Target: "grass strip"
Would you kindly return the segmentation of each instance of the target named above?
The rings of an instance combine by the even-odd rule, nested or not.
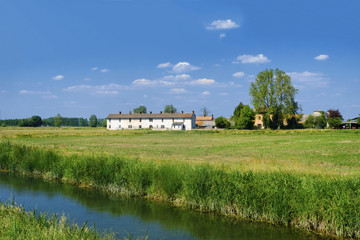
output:
[[[12,144],[8,141],[0,142],[0,169],[4,169],[14,172],[30,174],[40,174],[46,178],[52,178],[81,185],[91,186],[115,193],[164,199],[178,205],[186,206],[204,211],[213,211],[246,219],[296,227],[321,234],[350,238],[360,238],[360,178],[353,176],[340,178],[310,174],[299,174],[280,171],[267,173],[246,171],[242,172],[216,168],[205,164],[193,165],[184,163],[174,164],[157,164],[115,156],[68,155],[63,156],[50,150],[22,145]]]

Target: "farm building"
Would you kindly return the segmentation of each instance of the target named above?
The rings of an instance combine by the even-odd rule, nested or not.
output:
[[[184,113],[183,111],[180,113],[162,113],[160,110],[160,113],[154,113],[150,112],[149,114],[143,113],[135,113],[123,114],[120,112],[117,114],[109,114],[107,118],[107,130],[132,129],[143,129],[170,130],[190,130],[195,128],[195,120],[196,116],[193,111],[192,113]]]
[[[196,116],[196,124],[197,128],[202,129],[211,129],[215,128],[215,120],[213,116],[213,115],[209,116]]]

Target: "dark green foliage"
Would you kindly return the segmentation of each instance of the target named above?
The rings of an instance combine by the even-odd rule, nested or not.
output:
[[[304,124],[305,127],[308,128],[315,128],[322,129],[326,127],[326,120],[325,116],[323,112],[322,111],[320,116],[316,116],[314,117],[313,115],[309,115]]]
[[[7,126],[5,122],[4,121],[1,125],[1,127],[7,127]]]
[[[103,121],[102,119],[101,126],[103,127],[107,127],[107,121],[105,118]]]
[[[95,116],[94,114],[90,116],[89,120],[90,124],[90,127],[97,127],[98,123],[98,118],[97,120],[96,114]]]
[[[237,125],[238,125],[240,129],[253,129],[254,127],[255,116],[255,112],[247,105],[245,105],[241,110],[240,118],[238,120]]]
[[[166,105],[164,109],[164,113],[176,113],[177,111],[177,110],[172,104],[170,105]]]
[[[221,116],[215,119],[215,126],[218,128],[229,128],[230,126],[230,122],[225,118]]]
[[[42,125],[42,121],[41,117],[37,116],[33,116],[30,118],[24,119],[19,122],[19,126],[22,127],[40,127]]]
[[[146,106],[140,106],[138,107],[133,109],[133,112],[136,113],[147,113],[147,109]]]
[[[338,129],[342,123],[343,118],[341,114],[337,108],[337,110],[331,109],[327,111],[327,123],[328,123],[330,128],[334,129]]]
[[[91,184],[100,188],[116,187],[136,195],[162,196],[171,200],[178,199],[192,207],[207,210],[214,211],[246,218],[293,226],[323,233],[352,238],[360,238],[360,227],[359,223],[360,215],[360,178],[356,176],[338,178],[315,175],[308,175],[282,172],[241,172],[218,169],[209,165],[165,164],[157,164],[115,156],[89,156],[73,155],[63,156],[49,150],[12,144],[8,142],[0,142],[0,168],[16,172],[49,174],[59,179],[70,181],[80,184]]]
[[[327,122],[328,122],[330,128],[334,129],[338,129],[342,123],[342,121],[340,117],[337,117],[333,118],[329,118]]]

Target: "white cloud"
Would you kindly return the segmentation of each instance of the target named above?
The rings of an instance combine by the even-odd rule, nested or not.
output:
[[[92,67],[91,70],[94,71],[98,70],[98,67]]]
[[[86,81],[90,81],[91,79],[89,78],[85,78],[82,80]]]
[[[93,85],[95,86],[83,84],[79,85],[71,86],[64,89],[62,90],[69,92],[85,92],[90,93],[96,95],[115,95],[119,93],[119,90],[124,90],[129,89],[129,87],[113,83],[109,83],[111,84],[101,85]]]
[[[305,85],[311,87],[323,87],[328,85],[330,83],[329,82],[328,78],[325,77],[323,73],[317,73],[305,71],[303,72],[291,72],[287,73],[292,79],[294,82],[302,87]]]
[[[169,68],[174,66],[169,62],[165,62],[167,63],[161,63],[157,65],[157,68]]]
[[[204,91],[200,94],[205,96],[207,95],[209,95],[212,94],[208,91]]]
[[[184,81],[191,78],[191,76],[187,74],[179,74],[177,75],[167,75],[162,78],[163,80],[176,81]]]
[[[196,80],[194,80],[189,82],[190,85],[211,85],[216,83],[216,81],[212,79],[204,78]]]
[[[153,84],[154,81],[143,78],[141,79],[137,79],[132,82],[132,84],[137,85],[149,85]]]
[[[21,90],[20,89],[19,94],[24,95],[50,95],[51,93],[51,91],[39,91],[25,90]]]
[[[44,99],[56,99],[59,97],[55,95],[45,95],[41,97]]]
[[[220,93],[217,95],[222,96],[228,96],[229,94],[225,92],[221,92],[223,93]]]
[[[58,75],[54,77],[53,76],[53,80],[61,80],[65,77],[62,75]]]
[[[109,69],[104,69],[100,70],[102,73],[110,72],[109,71]]]
[[[237,61],[242,61],[240,62],[243,63],[266,63],[272,61],[267,58],[267,57],[262,54],[258,54],[257,56],[249,55],[244,55],[238,56],[236,60],[238,60],[235,62],[232,63],[239,63]]]
[[[144,93],[143,98],[148,98],[148,96],[149,95],[145,94]]]
[[[174,88],[169,90],[171,91],[169,92],[176,94],[181,94],[189,92],[183,88]]]
[[[199,70],[200,68],[196,66],[194,66],[187,62],[178,62],[174,67],[173,65],[172,71],[176,73],[182,73],[192,71]]]
[[[217,20],[213,21],[210,25],[206,27],[206,29],[211,30],[219,30],[230,29],[237,28],[240,26],[234,22],[230,19],[226,19],[228,20]]]
[[[133,85],[140,86],[154,86],[152,87],[159,86],[171,86],[176,84],[177,83],[172,81],[158,80],[150,80],[143,78],[141,79],[137,79],[132,82]]]
[[[329,56],[324,54],[322,54],[313,58],[316,60],[325,60],[329,58]]]
[[[244,72],[234,72],[236,73],[232,74],[232,76],[237,78],[241,78],[246,75],[245,74]]]
[[[226,37],[226,35],[227,34],[223,33],[219,35],[220,40],[221,39]]]

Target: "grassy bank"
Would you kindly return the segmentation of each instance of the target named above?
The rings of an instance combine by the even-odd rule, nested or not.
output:
[[[55,215],[50,217],[45,214],[35,214],[35,211],[25,211],[22,207],[11,204],[5,204],[0,203],[0,238],[3,239],[58,239],[64,240],[89,239],[99,240],[106,239],[115,239],[112,234],[105,234],[101,235],[97,233],[95,229],[84,226],[80,227],[69,223],[65,217],[58,217]]]
[[[217,167],[207,164],[169,163],[155,163],[111,155],[88,154],[84,155],[74,154],[60,154],[56,151],[47,149],[14,144],[4,140],[0,145],[0,169],[29,174],[40,174],[46,178],[53,178],[82,185],[92,186],[116,193],[165,199],[176,204],[206,211],[214,211],[227,215],[234,215],[242,218],[296,227],[324,234],[352,238],[360,238],[360,178],[355,175],[336,177],[329,175],[309,174],[281,171],[272,172],[234,171]]]

